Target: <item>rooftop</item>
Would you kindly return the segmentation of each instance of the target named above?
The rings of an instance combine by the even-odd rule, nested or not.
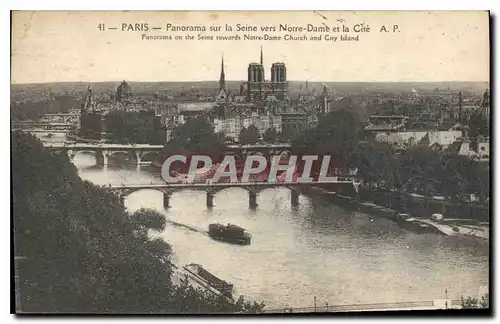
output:
[[[178,103],[178,108],[180,112],[185,111],[195,112],[196,111],[207,111],[214,107],[217,103],[209,102],[187,102],[183,103]]]

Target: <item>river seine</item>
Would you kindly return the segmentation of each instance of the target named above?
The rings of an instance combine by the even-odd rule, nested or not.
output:
[[[476,238],[450,237],[433,234],[417,234],[398,227],[394,222],[343,209],[323,199],[300,196],[300,204],[295,209],[291,207],[288,189],[267,189],[258,195],[258,208],[253,211],[248,208],[248,193],[243,189],[232,188],[217,193],[214,200],[215,208],[207,210],[205,193],[197,191],[184,191],[173,194],[170,200],[171,207],[167,212],[162,205],[162,193],[152,190],[143,190],[130,194],[125,201],[126,208],[132,212],[142,207],[153,208],[164,214],[169,220],[191,226],[192,230],[169,223],[161,237],[173,246],[175,264],[184,265],[192,262],[200,264],[217,276],[234,284],[236,294],[255,301],[264,300],[267,309],[313,306],[315,297],[318,306],[342,304],[425,301],[445,298],[445,288],[448,292],[448,298],[459,299],[462,295],[475,296],[488,285],[489,253],[487,242]],[[100,185],[128,183],[132,184],[161,183],[159,171],[153,167],[129,165],[111,159],[108,167],[95,166],[95,157],[83,153],[76,156],[74,162],[81,178]],[[211,240],[204,232],[212,222],[237,224],[247,229],[252,234],[252,244],[248,246],[237,246]]]

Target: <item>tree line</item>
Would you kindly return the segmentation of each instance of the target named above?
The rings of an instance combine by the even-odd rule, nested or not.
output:
[[[37,120],[42,118],[45,114],[54,113],[67,113],[71,109],[80,108],[80,99],[67,95],[59,95],[51,98],[38,101],[26,100],[28,101],[21,102],[11,101],[11,116],[12,120]]]
[[[104,128],[107,134],[107,140],[123,143],[137,143],[164,144],[166,141],[166,130],[162,125],[160,119],[152,112],[135,112],[111,111],[105,116]]]
[[[364,124],[351,112],[347,110],[339,110],[330,113],[319,120],[318,126],[303,133],[292,143],[292,151],[304,154],[323,154],[327,152],[335,155],[345,169],[357,169],[358,175],[365,185],[372,188],[381,188],[421,194],[428,196],[442,196],[451,200],[460,200],[469,194],[474,194],[481,202],[485,202],[489,196],[489,183],[490,169],[489,162],[476,161],[466,156],[459,155],[458,150],[451,145],[445,150],[435,150],[424,141],[402,151],[398,148],[386,143],[375,140],[372,134],[364,132]]]
[[[171,263],[172,247],[162,240],[148,235],[149,231],[162,231],[166,225],[165,216],[151,210],[140,210],[131,215],[127,213],[117,197],[108,191],[80,179],[75,168],[64,153],[48,153],[34,136],[15,132],[12,137],[12,184],[13,188],[12,199],[15,256],[22,257],[18,262],[19,292],[22,312],[47,313],[211,313],[256,312],[261,310],[265,305],[245,301],[242,296],[238,300],[215,296],[193,288],[186,282],[173,284],[174,268]]]

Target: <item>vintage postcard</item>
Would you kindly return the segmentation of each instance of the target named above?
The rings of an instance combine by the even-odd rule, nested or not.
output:
[[[489,312],[490,280],[490,20],[489,11],[357,11],[219,11],[13,11],[11,17],[11,65],[12,215],[15,276],[13,313],[170,314],[246,314],[371,312],[415,310],[460,312],[471,307]]]

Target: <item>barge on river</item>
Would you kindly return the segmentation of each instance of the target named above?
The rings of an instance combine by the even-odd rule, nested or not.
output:
[[[246,232],[246,230],[238,226],[230,224],[226,225],[219,224],[215,223],[216,224],[210,224],[208,234],[211,238],[217,240],[234,244],[245,245],[249,245],[251,242],[251,238],[250,234]]]
[[[184,269],[193,275],[201,279],[201,281],[213,288],[219,292],[224,296],[231,297],[233,292],[233,284],[220,279],[205,269],[199,264],[192,263],[183,267]]]

